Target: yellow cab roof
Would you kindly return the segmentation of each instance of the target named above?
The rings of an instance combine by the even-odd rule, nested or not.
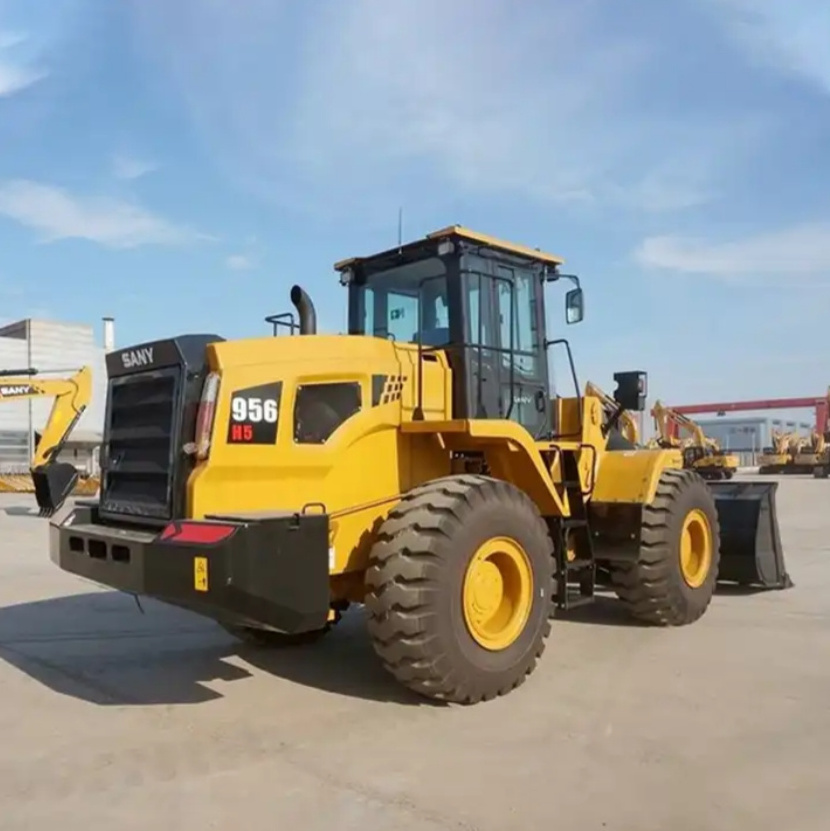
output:
[[[557,256],[531,247],[509,242],[492,236],[480,233],[459,225],[452,225],[426,235],[424,239],[406,244],[402,247],[416,246],[426,240],[430,240],[446,238],[458,238],[537,261],[556,266],[563,264],[565,259]],[[335,263],[334,270],[340,271],[348,267],[364,257],[351,257]],[[401,246],[397,246],[386,252],[382,252],[381,255],[397,250]]]

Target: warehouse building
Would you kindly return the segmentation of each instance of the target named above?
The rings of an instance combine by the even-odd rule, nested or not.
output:
[[[695,419],[707,436],[718,441],[722,449],[739,456],[741,465],[750,466],[757,464],[757,456],[772,443],[772,431],[793,432],[809,437],[814,426],[812,422],[768,417],[751,417],[729,418],[718,417],[712,419]]]
[[[83,366],[90,366],[93,374],[93,392],[90,404],[73,430],[59,459],[74,463],[79,469],[92,473],[97,473],[98,449],[101,443],[106,402],[106,373],[104,355],[114,348],[114,321],[108,317],[103,322],[99,344],[93,326],[34,319],[27,319],[0,326],[0,370],[20,370],[32,367],[45,374],[45,378],[68,377]],[[24,472],[28,470],[38,433],[43,429],[48,419],[54,398],[45,396],[25,400],[0,402],[0,472]]]

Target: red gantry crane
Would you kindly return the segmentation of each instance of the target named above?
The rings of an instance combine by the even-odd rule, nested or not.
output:
[[[752,400],[704,404],[673,406],[672,410],[687,415],[710,414],[715,413],[720,415],[729,412],[740,412],[770,410],[801,409],[815,409],[815,429],[818,434],[824,436],[828,429],[828,402],[829,390],[827,395],[823,397],[812,396],[808,397]],[[672,429],[676,431],[678,426],[673,425]]]

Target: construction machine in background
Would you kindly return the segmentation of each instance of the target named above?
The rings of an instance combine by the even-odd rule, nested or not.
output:
[[[759,473],[764,475],[785,473],[791,464],[793,458],[790,450],[792,442],[795,437],[795,433],[772,430],[771,435],[771,445],[764,448],[762,453],[758,457]]]
[[[522,683],[538,664],[556,614],[593,601],[597,567],[608,571],[616,595],[634,619],[658,626],[690,625],[707,611],[718,579],[782,588],[789,586],[775,512],[775,482],[705,482],[676,449],[608,448],[623,411],[645,410],[646,373],[619,372],[612,413],[598,396],[580,394],[570,345],[547,331],[545,286],[566,280],[565,324],[582,321],[585,298],[577,277],[561,273],[561,258],[454,226],[371,256],[350,258],[334,265],[348,298],[348,335],[318,335],[314,305],[300,285],[290,289],[297,316],[284,322],[292,335],[229,340],[215,334],[187,334],[108,353],[108,391],[99,500],[82,502],[50,524],[50,557],[64,571],[130,593],[147,595],[204,615],[247,642],[273,647],[317,640],[333,627],[350,604],[365,604],[373,647],[389,673],[408,688],[428,698],[473,704],[509,692]],[[572,396],[550,395],[550,350],[567,357],[575,384]]]
[[[809,436],[802,439],[796,447],[792,462],[793,473],[810,474],[819,466],[826,447],[825,436],[814,429]]]
[[[813,474],[814,478],[828,478],[830,475],[830,443],[825,439],[820,449],[817,454],[816,464],[813,468]]]
[[[739,459],[737,455],[724,452],[716,440],[707,436],[700,425],[687,416],[663,405],[658,399],[653,406],[651,412],[657,433],[656,442],[660,447],[673,447],[682,449],[684,467],[694,469],[705,479],[711,480],[732,479],[739,466]],[[684,440],[676,436],[674,425],[683,430],[688,434]]]
[[[78,421],[90,402],[92,391],[92,373],[90,367],[84,366],[68,378],[35,378],[42,373],[34,368],[11,370],[0,370],[0,403],[43,397],[53,397],[54,401],[47,421],[37,440],[33,456],[30,463],[30,472],[40,515],[48,517],[60,509],[77,484],[81,472],[73,464],[58,461],[58,456]]]

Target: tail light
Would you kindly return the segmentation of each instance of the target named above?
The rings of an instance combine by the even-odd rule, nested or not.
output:
[[[194,455],[197,460],[201,461],[206,459],[209,454],[211,439],[220,384],[220,375],[216,372],[210,372],[206,378],[203,387],[196,422],[194,441],[185,447],[185,452]]]
[[[210,522],[174,521],[166,526],[157,539],[169,543],[189,545],[215,545],[229,538],[238,530],[239,526],[225,523]]]

